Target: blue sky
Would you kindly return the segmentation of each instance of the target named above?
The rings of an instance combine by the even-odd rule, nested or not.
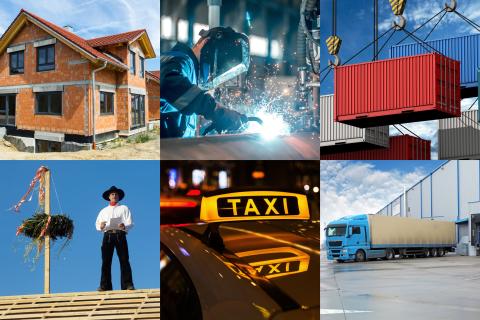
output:
[[[320,192],[321,203],[320,204],[322,229],[331,221],[347,215],[367,213],[365,214],[373,214],[400,195],[404,189],[412,186],[444,163],[446,161],[321,161],[320,168],[320,177],[321,181]]]
[[[0,5],[0,34],[2,34],[19,12],[23,8],[47,20],[60,26],[68,25],[72,26],[76,34],[87,39],[112,34],[120,33],[137,29],[146,29],[153,46],[158,57],[160,52],[160,1],[156,0],[63,0],[1,0]],[[159,70],[159,59],[148,59],[147,64],[147,70]]]
[[[95,221],[99,211],[108,204],[100,195],[113,184],[122,189],[127,193],[122,203],[130,208],[135,225],[128,236],[129,250],[135,288],[159,288],[159,175],[160,167],[158,161],[0,161],[1,178],[0,191],[0,259],[2,263],[0,275],[0,296],[43,293],[43,255],[32,272],[32,263],[25,263],[23,257],[26,238],[15,236],[16,229],[24,219],[32,216],[37,206],[37,191],[31,202],[24,203],[19,214],[8,210],[24,195],[37,169],[43,164],[50,168],[61,206],[74,222],[75,228],[73,239],[67,247],[58,255],[60,241],[53,246],[51,258],[51,292],[94,291],[99,285],[101,261],[101,248],[102,234],[95,230]],[[114,289],[120,289],[120,276],[118,259],[115,253],[112,269],[112,278]],[[51,205],[53,214],[61,211],[52,185]]]
[[[373,0],[337,0],[337,34],[343,41],[339,55],[343,63],[373,40]],[[412,31],[429,19],[443,8],[445,0],[408,0],[404,14],[407,20],[407,30]],[[447,14],[442,20],[430,36],[429,40],[453,37],[477,33],[475,29],[454,14]],[[321,1],[321,33],[322,41],[320,67],[324,68],[331,57],[328,53],[325,43],[325,39],[332,34],[332,0]],[[436,158],[438,121],[430,121],[406,125],[412,131],[423,138],[432,140],[433,156]],[[390,28],[394,16],[388,0],[379,0],[379,35]],[[458,11],[477,23],[480,23],[480,1],[474,0],[458,1]],[[397,43],[406,35],[402,32],[394,35],[378,57],[382,59],[388,58],[389,47]],[[333,71],[321,84],[321,94],[333,94]],[[371,46],[362,54],[348,64],[373,60],[373,47]],[[440,15],[429,24],[421,29],[415,34],[423,39],[433,27]],[[475,99],[464,99],[462,103],[462,110],[468,109]],[[388,37],[390,33],[380,40],[379,49]],[[391,133],[398,136],[399,132],[391,127]],[[409,37],[404,43],[412,42]],[[322,78],[326,73],[322,73]]]

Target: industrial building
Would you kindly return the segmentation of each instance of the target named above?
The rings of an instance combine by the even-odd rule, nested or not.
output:
[[[377,213],[390,216],[413,217],[423,219],[454,221],[457,227],[457,254],[476,256],[480,254],[480,161],[471,161],[452,160],[444,163],[438,168],[411,187],[407,189]]]
[[[311,160],[319,158],[319,78],[319,9],[316,1],[288,0],[262,1],[254,0],[228,1],[187,0],[166,0],[161,2],[161,51],[163,55],[178,43],[192,47],[200,38],[199,33],[202,29],[207,30],[218,26],[229,27],[248,36],[249,46],[249,66],[245,72],[211,90],[216,101],[229,108],[248,116],[250,122],[253,117],[261,120],[258,126],[251,122],[234,132],[211,134],[207,134],[208,122],[201,117],[197,124],[195,136],[184,139],[162,135],[161,151],[163,159],[171,160],[183,158],[203,160],[214,158],[218,160],[245,159],[307,159]],[[302,27],[302,19],[307,20],[306,27]]]

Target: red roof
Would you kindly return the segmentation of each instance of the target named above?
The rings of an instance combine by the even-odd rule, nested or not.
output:
[[[100,37],[87,40],[87,42],[90,46],[95,47],[103,46],[120,43],[128,43],[138,38],[142,33],[146,32],[145,28],[144,29],[136,30],[128,32]]]
[[[63,37],[96,58],[104,59],[114,65],[119,66],[123,68],[127,68],[126,65],[110,56],[108,56],[92,47],[86,40],[65,29],[54,24],[46,20],[23,9],[20,11],[20,15],[23,12],[34,19],[38,21]]]
[[[151,76],[157,80],[161,79],[160,78],[160,70],[156,70],[158,71],[147,71],[147,73],[151,75]]]

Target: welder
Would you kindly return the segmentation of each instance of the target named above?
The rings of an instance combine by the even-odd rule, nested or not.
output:
[[[161,100],[161,138],[182,137],[192,137],[196,135],[197,115],[201,115],[206,119],[211,121],[217,132],[236,130],[242,126],[247,120],[246,116],[222,105],[213,98],[208,92],[223,83],[234,78],[248,70],[250,60],[249,53],[249,44],[248,37],[244,34],[236,32],[231,27],[216,27],[207,31],[203,29],[199,34],[200,38],[193,48],[178,42],[171,50],[161,55],[160,76]]]

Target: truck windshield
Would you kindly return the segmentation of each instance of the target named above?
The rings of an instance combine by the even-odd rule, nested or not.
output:
[[[344,236],[346,232],[346,226],[332,226],[327,228],[327,236]]]

